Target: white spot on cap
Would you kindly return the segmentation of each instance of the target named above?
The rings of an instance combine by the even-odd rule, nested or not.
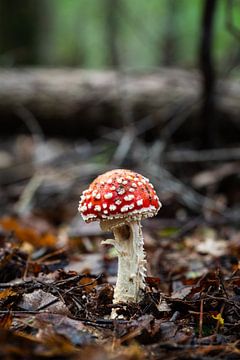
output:
[[[108,199],[112,198],[113,194],[110,192],[105,194],[104,193],[104,198],[107,199]]]
[[[86,214],[88,215],[84,215],[83,218],[86,222],[87,221],[90,219],[93,219],[97,217],[95,214]]]
[[[141,199],[137,201],[137,205],[140,206],[144,205],[143,204],[143,199]]]
[[[93,202],[89,202],[88,207],[88,209],[91,209],[93,204],[91,203]]]
[[[129,209],[133,209],[135,205],[134,204],[133,202],[132,204],[128,205]]]
[[[132,201],[130,200],[134,199],[134,195],[133,194],[129,194],[129,195],[124,196],[124,200],[127,201]]]
[[[83,212],[87,211],[87,206],[85,205],[81,206],[80,205],[79,211]]]
[[[133,188],[129,188],[129,192],[134,192],[136,190]]]
[[[102,205],[105,210],[107,207],[107,203],[103,203],[103,205]]]
[[[92,196],[88,194],[87,196],[86,194],[86,199],[90,199],[91,197]]]
[[[137,187],[136,183],[132,183],[131,185],[133,188],[137,188]]]
[[[119,184],[123,183],[123,180],[125,180],[121,177],[117,179],[117,181]]]
[[[110,184],[112,183],[112,179],[111,178],[107,180],[107,183]]]
[[[143,184],[140,180],[138,183],[139,186],[142,186]]]
[[[129,184],[128,183],[127,179],[126,181],[125,179],[122,183],[125,185]]]
[[[138,181],[139,179],[140,178],[136,177],[135,176],[134,181]]]
[[[97,193],[94,197],[94,198],[99,200],[101,198],[101,194],[99,193]]]
[[[94,210],[97,211],[101,211],[101,206],[99,205],[95,205]]]
[[[116,190],[119,195],[123,195],[125,193],[125,189],[122,187],[120,187]]]
[[[121,208],[121,212],[127,212],[129,207],[127,206],[129,205],[126,205]]]
[[[117,187],[113,186],[109,189],[113,191],[117,189],[115,188]]]
[[[109,210],[111,211],[115,211],[117,207],[116,206],[112,204],[112,205],[109,206]]]
[[[104,212],[103,210],[104,214],[108,214],[108,210],[104,210]]]
[[[93,190],[92,192],[92,196],[95,197],[97,193],[97,190]]]
[[[114,203],[117,205],[119,205],[123,202],[119,199],[118,199],[114,201],[116,202]]]

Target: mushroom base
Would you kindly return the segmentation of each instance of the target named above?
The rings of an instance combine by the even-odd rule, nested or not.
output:
[[[145,287],[146,263],[141,225],[139,221],[132,221],[124,224],[116,224],[114,221],[114,225],[109,221],[101,222],[101,227],[113,231],[115,239],[109,239],[102,242],[105,244],[110,244],[114,246],[118,255],[118,273],[116,286],[114,292],[114,303],[125,302],[139,302],[143,296]]]

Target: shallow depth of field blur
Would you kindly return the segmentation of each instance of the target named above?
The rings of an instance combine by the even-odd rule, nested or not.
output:
[[[67,359],[97,359],[97,353],[105,359],[124,359],[161,358],[178,359],[182,358],[215,359],[221,354],[221,359],[239,357],[240,216],[240,0],[26,0],[0,0],[0,284],[0,355],[7,357],[17,353],[20,359],[32,356]],[[123,306],[119,308],[123,321],[113,323],[109,319],[112,303],[112,290],[116,281],[117,259],[114,250],[101,244],[101,240],[113,235],[102,232],[97,222],[85,224],[77,211],[80,194],[97,175],[115,168],[127,168],[147,176],[155,187],[163,206],[156,218],[142,221],[148,260],[148,296],[141,305]],[[14,347],[4,346],[6,337]],[[25,345],[26,350],[20,349],[19,342]]]

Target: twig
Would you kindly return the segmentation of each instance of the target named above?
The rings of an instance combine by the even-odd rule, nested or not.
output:
[[[112,162],[117,164],[120,165],[123,163],[127,155],[128,155],[135,138],[135,129],[131,126],[130,126],[126,128],[122,137],[121,138],[120,142],[119,142],[114,154],[112,158]]]
[[[74,290],[86,287],[92,285],[102,277],[102,274],[99,274],[94,280],[90,282],[85,284],[79,285],[72,287],[65,292],[65,294],[67,294],[73,291]]]
[[[20,104],[18,104],[15,110],[16,115],[24,122],[31,134],[36,144],[36,145],[41,143],[44,142],[44,135],[42,130],[38,122],[32,112],[24,106]]]
[[[202,335],[203,321],[203,309],[204,301],[205,300],[201,299],[200,304],[200,309],[199,324],[199,336],[201,339]]]
[[[228,299],[224,297],[220,297],[207,294],[205,298],[205,299],[210,298],[215,300],[219,300],[217,301],[221,300],[226,302],[231,305],[236,307],[239,311],[240,309],[240,305],[239,305],[235,302]]]
[[[197,107],[201,104],[201,100],[195,100],[190,103],[187,104],[183,104],[176,109],[174,109],[175,113],[171,116],[171,120],[165,124],[162,129],[160,134],[161,136],[162,141],[166,144],[172,136],[183,124],[196,107]]]
[[[67,249],[68,248],[59,248],[61,249],[57,249],[57,250],[47,254],[41,257],[36,259],[36,262],[39,263],[43,263],[50,258],[55,257],[53,256],[60,255],[66,253]]]
[[[34,314],[45,313],[49,314],[49,312],[47,311],[30,310],[16,310],[18,311],[10,310],[0,310],[0,314],[8,314],[10,313],[15,316],[27,314]]]
[[[37,171],[27,184],[24,189],[18,201],[15,205],[15,209],[16,213],[21,215],[26,213],[30,211],[31,205],[34,195],[36,191],[41,185],[44,180],[44,175],[40,174]]]
[[[79,274],[74,276],[73,276],[67,279],[57,281],[56,283],[55,281],[55,285],[60,286],[60,285],[64,285],[69,282],[74,281],[76,282],[82,279],[83,278],[93,278],[94,280],[95,281],[101,278],[102,276],[102,274],[97,275],[87,274]]]
[[[49,284],[47,284],[45,285],[50,285],[54,287],[57,292],[58,292],[61,299],[57,298],[52,300],[48,303],[43,305],[36,310],[40,311],[43,310],[56,303],[60,301],[60,300],[65,303],[64,296],[70,293],[74,290],[92,285],[102,277],[102,274],[100,274],[94,278],[94,280],[85,284],[78,285],[74,286],[67,290],[62,293],[58,287],[64,285],[69,281],[66,280],[76,281],[76,282],[81,279],[85,277],[90,277],[90,275],[84,274],[82,275],[75,276],[69,279],[66,279],[63,283],[57,282]]]
[[[163,190],[178,195],[179,199],[186,205],[191,208],[197,211],[197,212],[202,211],[203,205],[207,208],[216,210],[215,202],[208,198],[195,191],[190,187],[183,184],[180,180],[176,178],[168,171],[163,167],[149,161],[144,167],[143,163],[142,167],[147,174],[151,174],[151,177],[155,178],[155,182],[160,182]]]
[[[192,184],[197,188],[205,187],[221,182],[224,178],[235,174],[237,175],[240,171],[240,162],[231,162],[229,163],[219,164],[219,165],[214,167],[214,168],[208,170],[204,170],[199,173],[196,174],[192,179]]]
[[[169,239],[172,239],[176,241],[176,240],[181,239],[187,234],[199,225],[204,220],[202,216],[203,215],[200,215],[192,219],[182,226],[179,231],[178,231],[169,237]]]
[[[182,163],[187,162],[203,162],[218,161],[239,160],[240,158],[240,148],[220,148],[222,149],[206,150],[199,151],[189,150],[182,150],[180,149],[172,151],[165,153],[164,157],[164,161],[167,162],[178,162]]]

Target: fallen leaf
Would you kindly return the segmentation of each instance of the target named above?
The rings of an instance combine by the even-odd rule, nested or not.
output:
[[[36,290],[31,293],[25,294],[23,295],[21,300],[18,305],[22,309],[30,311],[34,311],[42,309],[47,309],[48,311],[60,314],[65,314],[63,315],[69,314],[69,311],[67,307],[62,301],[60,298],[58,298],[50,293],[48,293],[40,289]]]
[[[69,317],[56,314],[38,314],[35,318],[35,327],[36,325],[42,330],[42,334],[44,333],[44,329],[50,325],[51,325],[51,332],[64,337],[74,345],[79,346],[87,345],[91,344],[95,342],[94,329],[90,332],[88,327],[83,324],[83,322],[71,319]]]
[[[192,288],[191,286],[185,286],[187,287],[183,287],[173,292],[172,291],[171,298],[176,299],[185,299],[188,294],[189,296],[190,292],[191,294]]]
[[[165,299],[160,299],[159,303],[156,304],[157,310],[160,312],[170,312],[171,310],[171,309],[167,303]]]
[[[158,287],[161,282],[160,278],[158,277],[153,277],[147,276],[146,279],[147,284],[150,286],[154,287]]]
[[[17,293],[13,290],[11,288],[7,288],[1,291],[0,292],[0,301],[5,300],[10,297],[13,296],[15,296]]]
[[[225,253],[226,253],[227,244],[226,241],[220,240],[218,240],[214,237],[209,237],[206,237],[204,241],[200,243],[196,246],[196,250],[200,253],[204,254],[208,254],[219,257]]]
[[[9,329],[11,327],[13,320],[13,316],[11,312],[8,313],[0,317],[0,328],[5,329]]]
[[[15,233],[17,239],[22,243],[29,243],[36,247],[40,247],[43,246],[48,247],[52,247],[57,243],[57,239],[55,235],[48,233],[42,233],[35,229],[31,227],[22,224],[21,221],[15,218],[11,217],[5,217],[1,219],[0,220],[0,224],[3,228],[5,230],[10,231]]]

